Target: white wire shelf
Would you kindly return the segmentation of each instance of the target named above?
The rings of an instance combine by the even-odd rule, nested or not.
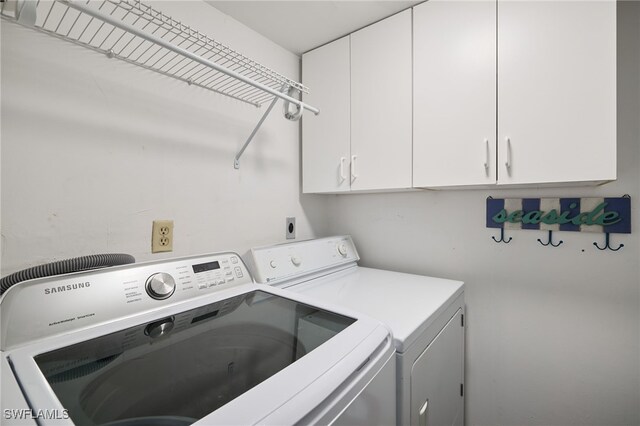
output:
[[[240,158],[267,117],[278,99],[284,99],[285,118],[298,121],[304,109],[319,115],[319,110],[292,96],[298,93],[309,93],[306,87],[254,61],[219,42],[137,0],[3,0],[0,7],[0,17],[27,26],[107,55],[185,82],[259,107],[266,102],[270,105],[234,159],[234,167],[238,170]],[[289,104],[297,106],[292,112]]]
[[[9,0],[2,3],[1,13],[3,18],[27,25],[46,33],[104,54],[214,92],[257,106],[273,101],[277,97],[318,114],[318,110],[288,95],[286,88],[292,88],[303,93],[309,93],[306,87],[256,62],[202,33],[137,0],[28,0],[23,3]]]

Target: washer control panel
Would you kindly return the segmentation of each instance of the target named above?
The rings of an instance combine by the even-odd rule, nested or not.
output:
[[[254,282],[239,254],[227,252],[144,263],[139,263],[45,278],[23,282],[10,289],[3,295],[0,322],[2,334],[2,348],[39,338],[65,332],[159,308],[234,286]]]
[[[251,250],[251,262],[256,282],[272,284],[279,284],[283,282],[321,271],[328,270],[350,263],[358,262],[359,258],[353,242],[350,236],[338,236],[326,238],[255,248]]]

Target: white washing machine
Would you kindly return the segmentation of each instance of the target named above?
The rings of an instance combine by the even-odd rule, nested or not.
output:
[[[459,281],[360,267],[356,263],[360,259],[350,236],[341,236],[256,248],[252,249],[249,262],[257,282],[268,284],[300,293],[319,301],[327,302],[367,314],[384,322],[392,329],[397,355],[397,423],[401,425],[464,425],[464,284]]]
[[[385,325],[349,308],[329,309],[325,303],[301,294],[255,284],[238,254],[224,253],[124,266],[27,281],[8,289],[1,301],[2,424],[145,426],[288,424],[388,424],[395,421],[395,357],[391,334]]]

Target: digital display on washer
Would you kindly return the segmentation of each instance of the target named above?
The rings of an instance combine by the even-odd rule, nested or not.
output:
[[[211,262],[195,265],[192,266],[194,273],[199,273],[213,270],[220,269],[220,265],[218,261],[215,261]]]
[[[190,425],[226,404],[301,358],[354,323],[354,319],[262,291],[253,291],[167,317],[161,313],[152,321],[36,356],[35,362],[75,425]]]

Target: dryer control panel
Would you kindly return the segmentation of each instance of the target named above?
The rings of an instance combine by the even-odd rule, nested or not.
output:
[[[1,301],[1,325],[2,336],[1,347],[4,351],[9,346],[56,334],[63,333],[147,311],[156,309],[238,285],[254,282],[239,254],[228,252],[133,264],[32,280],[17,284],[6,292]]]
[[[256,282],[274,285],[279,285],[289,281],[303,278],[307,276],[333,270],[351,264],[355,264],[359,259],[355,246],[350,236],[338,236],[256,248],[251,250],[251,258],[249,262],[252,268]]]

